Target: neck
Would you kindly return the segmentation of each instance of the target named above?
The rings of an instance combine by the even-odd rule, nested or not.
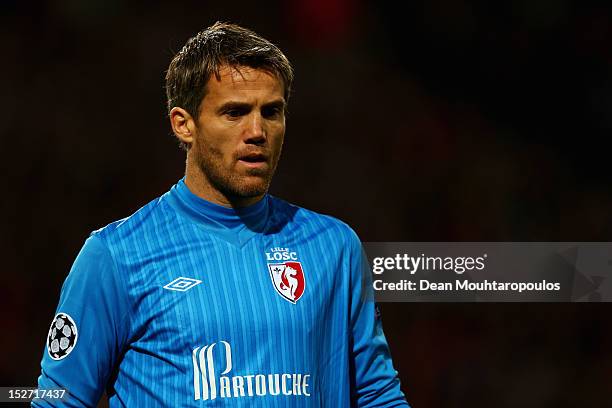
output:
[[[253,197],[240,197],[222,192],[215,188],[205,175],[187,154],[186,170],[185,173],[185,183],[191,192],[197,196],[212,203],[232,208],[246,207],[256,203],[262,199],[264,194]]]

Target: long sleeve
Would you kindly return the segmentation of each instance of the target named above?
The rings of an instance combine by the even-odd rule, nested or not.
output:
[[[351,370],[354,374],[352,380],[352,406],[365,407],[409,407],[401,390],[397,371],[393,367],[390,352],[382,328],[382,323],[377,315],[368,263],[356,234],[351,244],[351,260],[350,264],[351,272],[351,308],[350,313],[352,333],[352,365]]]
[[[38,407],[59,406],[63,407],[96,406],[110,378],[128,337],[129,327],[129,304],[124,283],[120,281],[115,265],[108,250],[100,238],[92,234],[86,241],[75,261],[63,286],[55,317],[52,323],[45,346],[41,363],[41,374],[38,380],[38,389],[65,388],[69,396],[62,401],[46,400],[34,400],[31,406]]]

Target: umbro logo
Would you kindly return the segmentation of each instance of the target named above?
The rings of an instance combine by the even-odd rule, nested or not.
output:
[[[191,289],[202,282],[201,280],[183,277],[180,277],[162,287],[165,289],[176,291],[180,291],[184,292]]]

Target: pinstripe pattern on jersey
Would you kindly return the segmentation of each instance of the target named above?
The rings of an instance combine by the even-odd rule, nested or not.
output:
[[[129,323],[119,337],[123,339],[121,354],[111,378],[109,403],[111,407],[130,406],[190,406],[333,407],[348,407],[355,398],[355,369],[352,354],[354,319],[361,319],[369,329],[373,323],[373,305],[368,305],[363,316],[352,316],[352,302],[356,301],[354,280],[362,277],[352,260],[359,255],[359,242],[353,231],[341,221],[294,206],[272,196],[267,196],[255,206],[239,211],[218,207],[193,195],[182,180],[166,194],[151,202],[129,217],[92,233],[106,246],[125,295],[122,304],[115,305],[129,315]],[[308,379],[308,395],[265,395],[221,397],[220,380],[223,375],[243,381],[251,375],[295,374]],[[268,269],[266,255],[274,247],[294,253],[302,267],[306,283],[303,295],[293,305],[276,291]],[[371,357],[389,362],[367,383],[371,386],[381,379],[391,385],[398,381],[387,355]],[[179,277],[201,280],[187,291],[168,290],[163,287]],[[222,374],[227,358],[232,360],[231,370]],[[396,396],[402,397],[397,385]]]

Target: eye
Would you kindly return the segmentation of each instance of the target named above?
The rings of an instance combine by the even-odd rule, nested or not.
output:
[[[231,108],[224,111],[224,115],[228,116],[228,117],[233,119],[238,118],[247,114],[248,112],[249,111],[245,108]]]
[[[268,107],[264,107],[262,110],[262,116],[265,118],[269,119],[273,119],[278,117],[282,115],[283,112],[281,107],[275,106],[272,106]]]

